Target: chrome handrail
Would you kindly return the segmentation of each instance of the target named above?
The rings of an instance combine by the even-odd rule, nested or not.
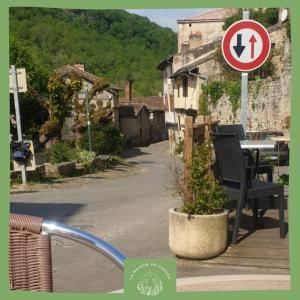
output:
[[[109,243],[89,233],[83,231],[75,227],[48,220],[44,220],[42,224],[42,231],[48,234],[58,236],[76,241],[87,246],[104,255],[117,265],[120,269],[124,270],[124,261],[128,258]]]

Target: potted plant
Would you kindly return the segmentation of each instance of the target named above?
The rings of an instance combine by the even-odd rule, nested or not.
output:
[[[211,154],[211,143],[207,142],[200,145],[194,146],[191,170],[191,178],[189,183],[190,193],[185,193],[181,176],[175,176],[178,191],[184,199],[182,207],[169,210],[169,244],[170,248],[174,254],[180,257],[199,259],[206,259],[214,257],[226,250],[228,243],[228,211],[224,208],[229,199],[225,195],[222,187],[213,177],[209,169]]]

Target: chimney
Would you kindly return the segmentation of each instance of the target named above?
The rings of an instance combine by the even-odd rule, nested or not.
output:
[[[75,67],[81,70],[81,71],[85,71],[85,64],[83,63],[75,63],[74,66]]]
[[[127,101],[132,101],[132,88],[133,80],[126,80],[125,85],[125,97]]]

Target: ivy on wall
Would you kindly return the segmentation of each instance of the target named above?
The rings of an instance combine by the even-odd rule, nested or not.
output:
[[[205,84],[202,84],[201,87],[201,91],[199,97],[199,115],[200,115],[204,116],[209,115],[208,102],[208,92],[207,88]]]
[[[208,92],[210,99],[210,103],[213,105],[214,109],[217,105],[218,100],[221,98],[224,93],[224,91],[225,83],[220,81],[215,81],[208,84]]]
[[[209,113],[208,104],[211,104],[215,108],[217,105],[220,98],[225,94],[229,97],[229,100],[231,104],[233,114],[236,115],[236,112],[240,105],[240,98],[241,90],[240,81],[214,81],[209,83],[207,88],[205,84],[201,84],[201,91],[199,101],[199,115],[208,115]]]
[[[232,111],[235,117],[237,109],[240,107],[240,102],[241,88],[240,81],[227,81],[225,85],[225,89],[226,93],[229,97],[229,101],[230,101],[232,107]]]

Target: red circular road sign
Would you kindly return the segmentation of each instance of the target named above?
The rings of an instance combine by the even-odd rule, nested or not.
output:
[[[252,20],[241,20],[231,25],[226,31],[222,40],[222,53],[227,63],[233,68],[243,72],[247,72],[258,68],[265,62],[269,55],[271,46],[269,34],[264,26],[257,22]]]

